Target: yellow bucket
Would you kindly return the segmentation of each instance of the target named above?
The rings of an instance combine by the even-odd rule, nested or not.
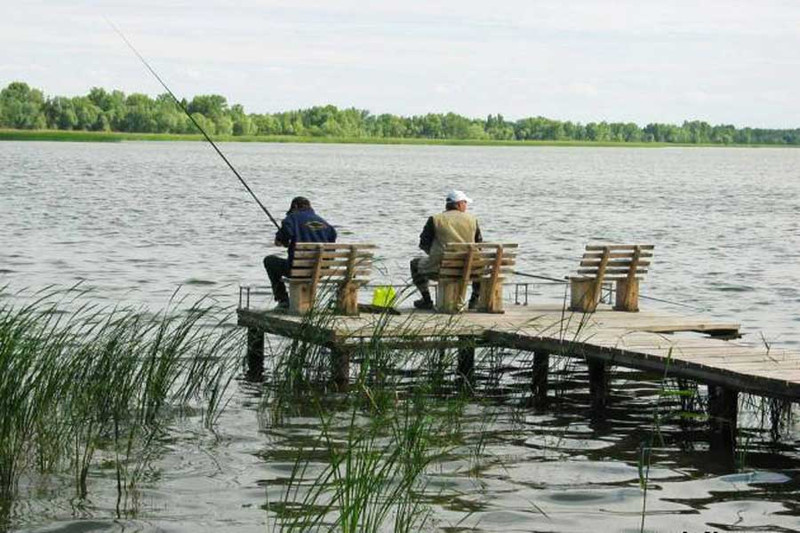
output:
[[[375,288],[373,294],[372,305],[382,307],[392,307],[396,297],[396,292],[392,286],[380,286]]]

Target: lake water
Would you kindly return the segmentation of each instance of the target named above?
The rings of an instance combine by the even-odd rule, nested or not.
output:
[[[800,149],[770,149],[375,146],[229,143],[221,147],[276,218],[280,218],[294,195],[304,194],[339,231],[342,240],[378,243],[381,265],[378,281],[401,283],[408,280],[407,265],[427,216],[441,209],[447,189],[462,188],[471,198],[486,240],[520,243],[519,271],[560,278],[574,270],[584,244],[595,241],[655,243],[653,268],[641,287],[644,295],[705,309],[710,317],[742,322],[746,341],[800,348]],[[225,305],[236,305],[239,284],[266,284],[261,258],[272,252],[273,226],[210,147],[200,143],[141,143],[101,144],[0,142],[0,283],[15,289],[82,283],[96,300],[163,306],[179,285],[183,295],[212,294]],[[639,531],[642,502],[637,467],[638,448],[652,420],[651,406],[657,386],[637,373],[622,373],[615,381],[616,396],[610,416],[600,423],[588,416],[585,394],[570,391],[556,409],[537,413],[497,404],[489,428],[480,426],[487,407],[476,404],[466,422],[487,433],[486,462],[476,477],[453,465],[464,458],[448,458],[432,476],[438,491],[428,501],[436,516],[429,529],[497,531]],[[51,531],[265,531],[265,488],[285,476],[297,436],[313,430],[313,424],[300,416],[275,429],[257,414],[260,387],[240,382],[215,434],[177,427],[175,440],[161,452],[135,516],[114,519],[114,480],[99,474],[90,501],[78,505],[55,489],[34,494],[16,511],[23,528]],[[738,473],[709,459],[702,437],[660,450],[651,470],[647,531],[800,531],[800,429],[790,425],[776,448],[763,433],[753,432],[754,448]],[[533,286],[533,299],[558,300],[564,292],[556,286]],[[646,299],[641,306],[683,311],[687,309]],[[664,434],[677,438],[684,429],[666,423]]]

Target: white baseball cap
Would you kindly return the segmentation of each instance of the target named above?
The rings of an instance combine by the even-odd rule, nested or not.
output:
[[[456,203],[462,201],[464,201],[468,203],[472,203],[472,200],[468,197],[466,195],[463,191],[459,190],[451,190],[446,197],[446,203]]]

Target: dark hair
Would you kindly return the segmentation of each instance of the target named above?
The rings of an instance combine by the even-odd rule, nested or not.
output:
[[[446,207],[445,205],[446,210],[454,210],[458,209],[457,204],[456,202],[446,202]]]
[[[298,196],[292,199],[290,207],[290,211],[293,211],[305,209],[310,209],[311,205],[310,201],[306,198],[301,196]]]

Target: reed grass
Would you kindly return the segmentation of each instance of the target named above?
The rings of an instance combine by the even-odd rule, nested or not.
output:
[[[89,492],[88,477],[98,463],[98,452],[115,464],[119,499],[135,485],[152,452],[152,443],[163,433],[167,422],[190,408],[199,410],[204,424],[211,427],[224,406],[225,391],[233,376],[241,341],[240,331],[220,327],[230,319],[223,311],[203,301],[192,303],[177,300],[158,315],[139,308],[97,306],[77,291],[51,289],[37,294],[29,304],[16,305],[10,300],[0,306],[0,448],[0,499],[9,510],[21,477],[27,473],[56,474],[72,471],[76,496],[84,499]]]
[[[338,395],[328,383],[333,376],[330,369],[334,353],[319,334],[329,329],[332,321],[332,294],[324,294],[321,305],[305,316],[297,338],[281,347],[266,387],[262,408],[270,410],[272,423],[281,424],[293,413],[305,412],[310,406],[319,422],[319,432],[311,450],[300,454],[278,500],[267,502],[268,521],[278,531],[332,530],[350,532],[369,532],[389,529],[400,532],[419,531],[433,518],[424,498],[432,464],[456,448],[466,446],[462,431],[462,418],[470,397],[458,384],[458,376],[445,370],[454,367],[459,344],[453,345],[455,322],[446,322],[438,328],[422,331],[408,319],[385,312],[371,317],[369,342],[353,347],[350,360],[354,366],[349,375],[349,395]],[[415,346],[412,341],[424,333],[427,338],[440,338],[448,342],[441,347]],[[389,345],[389,340],[410,342],[408,349],[397,349]],[[485,447],[485,441],[477,439],[476,447]],[[465,348],[472,341],[463,341]]]

